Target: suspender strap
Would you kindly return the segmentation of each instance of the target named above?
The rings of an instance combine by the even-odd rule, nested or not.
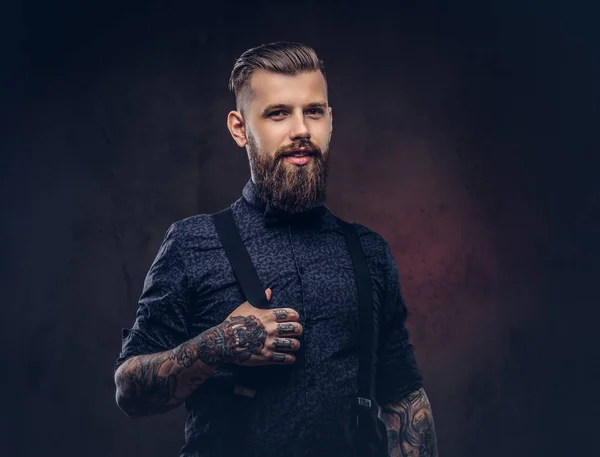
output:
[[[345,236],[347,245],[351,256],[355,273],[358,294],[359,308],[359,350],[358,395],[357,401],[360,406],[371,407],[373,372],[372,362],[373,336],[373,309],[372,282],[362,246],[359,237],[352,224],[338,219]]]
[[[378,412],[374,394],[374,371],[373,356],[374,342],[373,338],[374,330],[372,283],[365,255],[358,235],[351,224],[338,219],[340,225],[344,233],[353,264],[357,288],[359,305],[359,358],[357,403],[355,404],[356,416],[356,431],[354,441],[354,457],[382,457],[388,453],[387,439],[385,426],[378,417]]]
[[[268,308],[268,302],[266,298],[265,291],[239,233],[238,229],[232,214],[231,208],[227,208],[212,215],[220,239],[226,254],[229,260],[237,280],[247,301],[253,306],[257,308]]]

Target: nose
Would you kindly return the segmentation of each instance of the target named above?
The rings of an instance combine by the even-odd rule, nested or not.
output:
[[[311,137],[310,133],[306,124],[304,116],[300,115],[301,116],[295,116],[292,125],[290,135],[291,140],[310,139]]]

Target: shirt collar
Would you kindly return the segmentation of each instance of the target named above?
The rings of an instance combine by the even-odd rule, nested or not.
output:
[[[263,213],[266,209],[266,205],[260,197],[257,189],[255,184],[252,179],[249,179],[243,189],[242,194],[243,198],[252,206]]]

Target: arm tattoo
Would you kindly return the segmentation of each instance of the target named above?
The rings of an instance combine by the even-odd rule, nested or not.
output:
[[[413,392],[401,401],[385,405],[381,411],[380,417],[386,426],[388,439],[388,451],[390,457],[438,457],[436,438],[431,406],[425,391],[422,388]]]
[[[168,353],[160,353],[155,355],[145,355],[131,358],[123,364],[123,375],[116,378],[117,388],[123,393],[119,397],[119,406],[127,413],[132,415],[141,416],[170,410],[180,403],[176,398],[178,382],[177,377],[170,368],[173,364]]]
[[[136,356],[129,359],[119,368],[115,377],[118,404],[128,415],[141,416],[168,411],[176,407],[210,376],[214,368],[223,363],[243,362],[251,358],[252,354],[260,354],[265,345],[267,333],[260,320],[253,316],[234,316],[221,324],[206,331],[172,350],[154,354]]]

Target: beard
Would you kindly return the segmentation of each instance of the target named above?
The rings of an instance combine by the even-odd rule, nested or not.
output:
[[[263,202],[273,209],[293,214],[306,211],[326,201],[326,190],[328,171],[328,150],[323,151],[308,139],[277,149],[273,155],[260,150],[252,135],[248,134],[248,142],[247,149],[252,176],[259,196]],[[300,166],[286,162],[285,154],[292,149],[305,147],[312,156],[307,164]]]

